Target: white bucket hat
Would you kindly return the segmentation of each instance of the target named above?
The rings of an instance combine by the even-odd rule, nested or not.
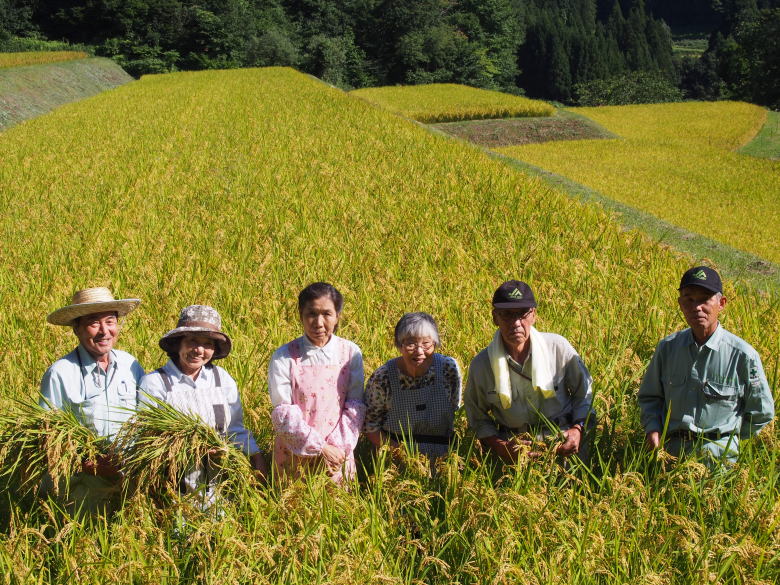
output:
[[[141,303],[140,299],[132,298],[115,300],[109,289],[104,287],[96,287],[77,291],[72,298],[71,304],[56,310],[47,316],[47,321],[53,325],[72,326],[75,319],[87,315],[105,312],[116,312],[119,317],[126,315],[135,309]]]
[[[212,338],[216,343],[216,348],[212,359],[220,359],[226,357],[231,351],[232,343],[229,337],[221,331],[221,317],[215,309],[209,306],[201,305],[191,305],[181,310],[179,320],[176,328],[167,332],[159,341],[159,346],[167,353],[175,353],[178,349],[178,339],[190,333]]]

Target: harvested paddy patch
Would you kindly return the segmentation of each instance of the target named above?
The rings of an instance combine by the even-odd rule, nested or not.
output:
[[[541,143],[555,141],[599,139],[617,138],[616,136],[597,124],[583,117],[565,112],[558,112],[555,116],[545,117],[501,119],[482,120],[431,124],[433,127],[443,132],[488,148]]]
[[[754,157],[771,159],[772,160],[780,160],[780,112],[768,111],[766,121],[755,137],[738,151],[739,153]]]

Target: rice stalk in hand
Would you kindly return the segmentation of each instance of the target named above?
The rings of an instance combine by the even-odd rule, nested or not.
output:
[[[221,489],[231,489],[254,484],[254,474],[246,456],[232,445],[214,429],[208,426],[197,416],[182,412],[170,405],[153,397],[149,397],[150,404],[142,408],[123,426],[117,438],[117,445],[123,456],[123,470],[137,490],[154,495],[161,495],[167,491],[177,491],[179,483],[186,473],[205,463],[215,475],[213,480],[222,484]]]
[[[47,471],[51,478],[55,495],[59,494],[61,486],[67,489],[70,477],[81,469],[84,462],[96,462],[99,457],[111,450],[105,440],[98,437],[78,420],[71,410],[48,409],[33,403],[17,402],[15,410],[0,414],[0,478],[21,495],[27,495],[37,490]]]

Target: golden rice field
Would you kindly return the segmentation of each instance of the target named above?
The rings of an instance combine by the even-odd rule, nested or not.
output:
[[[776,264],[780,263],[780,240],[777,227],[780,223],[780,162],[750,157],[733,151],[756,135],[766,119],[766,110],[746,103],[727,102],[705,103],[689,102],[685,103],[572,109],[597,122],[622,138],[608,141],[578,141],[499,148],[500,152],[541,167],[585,185],[611,198],[643,210],[680,227],[733,247],[756,255]]]
[[[391,86],[353,90],[350,94],[405,117],[425,123],[444,122],[479,119],[542,116],[550,116],[555,112],[554,107],[542,101],[456,84],[429,84],[413,86]]]
[[[300,333],[294,297],[305,284],[323,278],[339,286],[346,300],[340,333],[362,347],[368,373],[395,354],[391,331],[402,312],[425,309],[439,319],[445,351],[464,366],[492,337],[489,300],[497,283],[514,276],[530,282],[540,303],[538,327],[568,336],[592,371],[600,426],[593,472],[562,473],[552,461],[494,471],[482,463],[460,418],[460,446],[431,480],[413,464],[401,469],[381,461],[363,482],[343,492],[318,481],[252,492],[226,503],[223,516],[201,515],[177,503],[160,509],[140,495],[115,517],[90,524],[42,504],[0,501],[0,565],[3,583],[362,583],[383,584],[776,583],[780,577],[780,434],[773,428],[745,448],[744,460],[731,472],[711,476],[696,462],[665,468],[643,451],[634,394],[657,340],[683,325],[675,305],[679,274],[693,262],[623,229],[599,208],[582,204],[464,144],[442,137],[287,68],[154,75],[23,123],[0,135],[0,298],[1,406],[9,413],[13,400],[33,397],[44,368],[75,345],[73,334],[45,324],[45,314],[64,304],[76,288],[109,285],[117,295],[140,296],[144,304],[127,318],[120,344],[150,370],[165,362],[156,341],[173,326],[181,306],[202,302],[218,308],[235,350],[222,364],[236,379],[243,394],[247,424],[267,448],[271,437],[265,373],[272,350]],[[780,347],[780,307],[776,296],[727,280],[725,326],[758,348],[777,397]]]
[[[52,63],[79,59],[88,58],[87,53],[80,51],[51,51],[49,52],[24,52],[4,53],[0,52],[0,68],[13,67]]]

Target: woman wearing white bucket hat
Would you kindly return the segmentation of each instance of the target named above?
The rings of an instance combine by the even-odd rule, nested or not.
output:
[[[113,440],[120,426],[131,417],[136,407],[136,387],[145,371],[132,355],[114,348],[120,329],[120,318],[134,310],[142,302],[136,298],[116,299],[106,287],[78,290],[73,296],[72,303],[47,315],[47,321],[54,325],[71,327],[79,340],[79,346],[51,366],[44,375],[40,386],[41,406],[72,411],[78,420],[98,436]],[[112,509],[118,502],[121,485],[121,474],[116,463],[108,458],[99,458],[96,464],[89,463],[69,481],[68,504],[88,513]],[[52,486],[45,481],[42,489],[45,494]]]
[[[182,309],[176,329],[167,332],[158,343],[170,358],[164,366],[143,377],[140,386],[143,391],[183,412],[196,415],[205,423],[229,438],[233,445],[244,452],[248,456],[253,467],[264,476],[267,472],[266,462],[251,432],[244,426],[242,406],[236,382],[224,369],[211,362],[229,356],[232,346],[231,339],[221,330],[221,319],[217,311],[210,306],[192,305]],[[199,466],[185,474],[182,483],[186,493],[199,493],[203,499],[202,503],[205,508],[214,501],[214,486],[209,480],[209,470],[204,466]]]

